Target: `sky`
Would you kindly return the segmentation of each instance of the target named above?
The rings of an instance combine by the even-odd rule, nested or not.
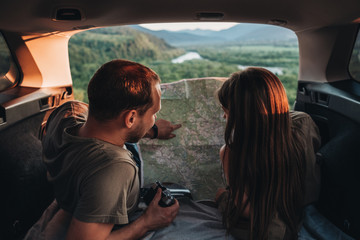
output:
[[[237,24],[238,23],[226,22],[203,22],[201,23],[197,22],[190,22],[185,23],[168,23],[162,24],[164,23],[158,24],[141,24],[140,26],[153,30],[167,30],[171,31],[188,30],[200,29],[207,30],[215,30],[215,31],[229,28]]]

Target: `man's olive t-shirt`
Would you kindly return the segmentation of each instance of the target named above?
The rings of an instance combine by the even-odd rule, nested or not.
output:
[[[85,138],[76,136],[77,131],[82,124],[86,121],[87,115],[87,105],[80,102],[72,101],[64,104],[55,110],[48,119],[46,130],[46,134],[43,140],[43,158],[48,170],[48,180],[53,183],[56,198],[61,208],[70,213],[80,221],[101,223],[124,224],[128,223],[128,213],[136,209],[138,201],[139,191],[139,186],[138,169],[133,159],[131,153],[122,147],[98,139],[90,138]]]

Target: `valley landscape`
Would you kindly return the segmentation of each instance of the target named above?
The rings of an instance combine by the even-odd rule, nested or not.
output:
[[[76,98],[87,102],[86,88],[88,81],[99,67],[104,63],[113,59],[122,58],[139,62],[155,70],[161,78],[163,83],[173,82],[183,79],[207,77],[227,77],[232,73],[242,68],[238,66],[255,66],[280,68],[283,74],[277,74],[287,90],[290,106],[292,106],[296,96],[298,65],[298,48],[296,35],[289,30],[279,27],[254,24],[238,24],[231,28],[222,31],[196,30],[179,31],[175,32],[162,30],[154,31],[136,25],[132,26],[116,27],[92,30],[77,34],[70,39],[69,46],[70,63]],[[189,52],[197,52],[202,58],[172,64],[172,60]]]

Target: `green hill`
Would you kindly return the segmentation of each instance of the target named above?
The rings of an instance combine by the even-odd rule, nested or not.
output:
[[[103,64],[111,60],[120,58],[133,60],[142,63],[146,65],[150,62],[159,61],[169,61],[174,58],[183,54],[184,50],[173,47],[168,44],[163,40],[149,34],[138,31],[129,27],[113,27],[111,28],[97,29],[76,34],[70,39],[69,46],[69,50],[70,64],[72,75],[75,93],[81,99],[87,99],[86,94],[87,85],[90,79],[97,69]]]

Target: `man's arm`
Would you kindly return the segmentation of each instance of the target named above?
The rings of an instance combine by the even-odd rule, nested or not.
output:
[[[73,218],[69,227],[66,240],[74,240],[78,239],[91,240],[110,240],[115,239],[119,240],[128,239],[138,239],[143,236],[146,232],[167,226],[173,221],[177,214],[179,207],[178,201],[175,199],[175,204],[169,207],[165,208],[159,206],[158,203],[161,197],[161,189],[158,189],[157,193],[144,214],[135,221],[124,227],[118,230],[111,232],[114,224],[100,223],[88,223],[80,221],[73,217]]]

